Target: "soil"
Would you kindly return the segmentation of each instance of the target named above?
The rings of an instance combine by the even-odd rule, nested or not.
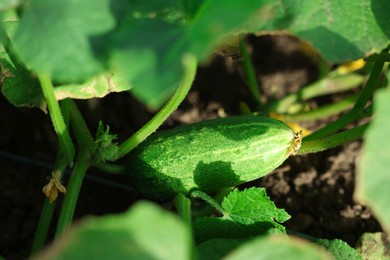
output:
[[[352,143],[320,153],[291,157],[280,167],[266,177],[246,185],[257,185],[266,187],[268,194],[278,207],[284,208],[292,217],[285,225],[291,234],[296,232],[315,237],[332,239],[339,238],[354,246],[362,233],[381,231],[380,226],[367,208],[353,201],[355,163],[361,151],[362,141],[357,141]],[[0,163],[1,167],[0,182],[0,255],[8,259],[23,259],[28,257],[44,198],[41,191],[50,173],[50,168],[55,159],[57,140],[48,116],[36,108],[16,108],[9,104],[4,97],[0,95]],[[186,100],[161,128],[169,128],[174,126],[222,116],[239,114],[239,102],[246,102],[249,106],[253,106],[251,96],[242,76],[239,59],[235,61],[228,57],[216,56],[198,69],[196,81]],[[249,38],[251,52],[264,100],[271,100],[279,98],[316,80],[318,76],[318,70],[313,58],[302,51],[302,44],[295,38],[288,36],[262,36]],[[94,132],[99,120],[109,125],[112,132],[118,134],[120,140],[132,134],[154,115],[128,93],[110,94],[107,98],[77,102]],[[83,185],[76,211],[76,219],[86,215],[98,215],[122,212],[139,199],[132,189],[125,185],[126,181],[124,177],[105,174],[92,169]],[[335,118],[301,124],[313,131]],[[315,105],[332,102],[336,97],[332,95],[313,100],[310,104]],[[92,177],[103,179],[104,183],[91,179]],[[120,185],[114,186],[106,181]]]

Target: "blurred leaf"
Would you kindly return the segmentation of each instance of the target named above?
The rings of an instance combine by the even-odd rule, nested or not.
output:
[[[34,0],[25,5],[20,21],[19,26],[14,37],[14,45],[17,52],[30,69],[36,72],[45,73],[51,76],[53,80],[65,83],[70,83],[81,82],[91,77],[100,72],[104,69],[103,61],[106,45],[107,37],[103,36],[115,27],[115,19],[111,9],[112,1],[108,0],[95,1],[95,0],[72,1],[50,0]]]
[[[181,26],[164,22],[159,20],[136,20],[130,17],[122,24],[113,40],[116,48],[112,54],[113,67],[118,68],[122,74],[127,75],[127,79],[135,86],[132,90],[134,94],[152,108],[157,108],[169,98],[183,74],[183,68],[181,62],[181,58],[184,53],[182,47],[178,45],[180,36],[184,32]]]
[[[7,53],[3,45],[8,43],[8,39],[12,38],[16,30],[18,23],[18,19],[17,15],[15,11],[11,10],[12,11],[2,12],[0,14],[0,22],[1,20],[0,27],[0,58],[1,60],[5,60],[9,62],[11,62]]]
[[[207,260],[221,259],[225,256],[230,252],[236,248],[241,244],[247,240],[229,239],[212,239],[202,243],[198,246],[197,247],[197,253],[198,259]]]
[[[0,11],[4,11],[9,9],[14,8],[21,4],[21,1],[23,0],[1,0],[0,3]]]
[[[315,241],[322,246],[332,254],[335,260],[346,260],[344,259],[353,260],[358,260],[362,259],[362,258],[356,250],[348,245],[347,243],[341,240],[337,239],[332,240],[322,239]]]
[[[205,1],[206,0],[179,0],[176,2],[178,2],[189,19],[193,18],[196,13],[197,13],[198,9]]]
[[[373,260],[386,259],[390,259],[390,243],[388,235],[384,234],[386,233],[381,233],[377,232],[379,233],[366,233],[362,235],[359,241],[357,248],[358,251],[364,259]]]
[[[285,236],[280,236],[277,235],[269,237],[270,236],[255,239],[244,244],[231,253],[223,259],[230,260],[254,259],[259,260],[279,259],[300,260],[332,259],[332,257],[318,247],[302,240],[289,238]]]
[[[53,245],[33,259],[165,259],[169,260],[174,259],[190,259],[191,253],[191,236],[189,231],[184,224],[175,216],[148,202],[139,202],[124,214],[100,217],[90,217],[84,220],[76,226],[68,233],[55,242]]]
[[[389,169],[390,161],[390,143],[388,140],[388,135],[390,132],[390,122],[389,118],[390,104],[390,89],[388,86],[386,89],[380,90],[375,94],[374,101],[375,117],[365,135],[364,142],[364,147],[358,167],[356,179],[355,198],[370,207],[376,217],[380,222],[384,229],[390,232],[390,173]]]
[[[253,24],[253,31],[261,32],[265,30],[286,30],[297,36],[310,41],[321,53],[327,59],[334,62],[339,62],[358,59],[367,54],[374,51],[379,51],[386,47],[389,42],[390,34],[390,28],[389,24],[390,14],[390,1],[372,0],[352,1],[344,1],[330,0],[325,2],[321,0],[308,1],[282,0],[275,3],[269,14],[269,22],[260,24]]]
[[[215,218],[207,217],[196,220],[193,224],[195,238],[198,243],[214,238],[245,238],[262,234],[285,233],[285,229],[281,224],[291,217],[282,209],[278,209],[268,197],[264,188],[251,188],[243,191],[234,190],[224,199],[221,206],[224,211],[222,217]]]
[[[162,105],[171,95],[182,77],[183,69],[181,60],[185,53],[190,52],[198,57],[204,58],[225,38],[230,34],[237,33],[242,30],[247,21],[255,16],[269,1],[249,1],[244,4],[237,0],[224,1],[222,5],[220,1],[212,0],[203,2],[201,7],[197,7],[199,3],[194,3],[198,13],[184,23],[180,21],[175,23],[166,19],[153,19],[142,16],[143,19],[136,19],[134,15],[128,16],[117,32],[113,40],[112,63],[113,67],[121,69],[124,74],[128,75],[128,79],[134,86],[132,92],[150,107],[155,109]]]

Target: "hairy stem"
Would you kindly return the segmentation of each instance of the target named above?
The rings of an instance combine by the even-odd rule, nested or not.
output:
[[[312,141],[308,141],[304,140],[301,147],[296,154],[300,155],[310,153],[320,152],[325,150],[330,149],[335,147],[358,139],[363,136],[365,131],[369,125],[369,123],[366,123],[357,127],[326,137],[318,139]]]
[[[56,133],[59,139],[60,143],[63,148],[66,158],[70,164],[73,160],[75,152],[73,143],[70,137],[70,135],[61,112],[59,104],[56,98],[55,98],[53,86],[50,79],[51,78],[44,74],[39,74],[38,78],[40,82],[43,93],[47,103],[51,119]]]
[[[49,230],[50,224],[52,220],[56,202],[50,203],[48,199],[45,199],[44,202],[36,232],[35,234],[31,251],[31,255],[32,255],[41,250],[44,246],[47,239],[48,232]],[[58,151],[55,164],[52,171],[59,171],[63,175],[68,163],[62,146],[58,147]],[[64,100],[60,102],[60,104],[62,113],[64,117],[64,122],[69,126],[69,112],[70,108],[69,100]]]
[[[76,162],[69,181],[67,185],[67,192],[64,199],[61,210],[60,216],[58,222],[55,236],[57,238],[70,228],[73,218],[78,198],[83,180],[86,172],[89,167],[89,154],[87,150],[81,147],[81,148],[76,159]]]
[[[328,117],[335,114],[339,113],[347,109],[352,108],[359,96],[359,94],[354,94],[336,103],[329,104],[310,111],[293,114],[285,114],[285,120],[288,121],[293,121],[293,122],[297,121],[314,120]]]
[[[272,102],[268,108],[268,112],[273,111],[277,113],[283,113],[288,112],[289,107],[293,104],[300,101],[324,95],[341,92],[347,90],[354,88],[358,86],[365,81],[365,77],[357,74],[349,74],[347,75],[337,76],[325,78],[321,80],[315,82],[305,87],[294,93],[292,93],[284,97],[273,103]]]
[[[119,147],[119,158],[124,156],[128,153],[144,140],[151,134],[156,131],[161,124],[166,120],[173,111],[177,109],[178,105],[182,102],[188,93],[192,84],[194,80],[197,64],[196,58],[187,54],[184,59],[185,74],[183,79],[174,95],[162,109],[148,122],[144,126],[128,139],[123,143]]]
[[[210,196],[204,192],[198,189],[196,189],[191,191],[190,192],[190,197],[194,198],[198,198],[203,200],[213,207],[219,212],[223,215],[224,213],[224,211],[220,205]]]

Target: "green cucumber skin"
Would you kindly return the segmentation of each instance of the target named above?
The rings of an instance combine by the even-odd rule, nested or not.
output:
[[[169,200],[179,193],[187,194],[191,189],[198,188],[206,192],[213,192],[257,179],[267,174],[282,164],[287,157],[294,141],[294,131],[286,124],[275,119],[256,116],[237,116],[210,120],[183,126],[153,134],[130,153],[129,163],[130,179],[138,191],[146,197],[157,200]]]

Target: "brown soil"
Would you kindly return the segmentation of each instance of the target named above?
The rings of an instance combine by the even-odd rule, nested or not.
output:
[[[357,141],[322,153],[292,157],[273,173],[251,184],[266,187],[269,195],[279,207],[283,208],[293,217],[286,224],[287,230],[321,238],[340,238],[354,245],[362,233],[379,231],[380,227],[367,208],[354,202],[352,197],[354,188],[355,162],[361,150],[361,142]],[[22,259],[28,256],[40,212],[44,199],[41,190],[51,172],[45,165],[38,165],[39,162],[54,163],[57,142],[48,116],[37,109],[21,108],[14,108],[0,95],[0,152],[1,173],[0,178],[0,255],[10,259]],[[245,102],[252,106],[251,97],[236,63],[229,58],[216,57],[200,68],[193,88],[186,100],[161,128],[166,128],[220,116],[239,114],[239,102]],[[265,101],[278,98],[315,80],[318,74],[316,65],[301,51],[300,44],[296,39],[286,36],[264,36],[257,38],[251,38],[252,54],[261,88]],[[78,102],[92,130],[95,131],[99,119],[109,125],[112,132],[117,133],[121,139],[132,134],[152,116],[140,103],[126,93],[110,95],[103,99]],[[87,178],[82,188],[76,213],[76,218],[88,215],[98,215],[124,211],[138,198],[130,188],[113,186],[107,183],[100,183]],[[87,175],[97,177],[117,183],[125,183],[123,176],[114,176],[91,170]],[[330,119],[305,125],[314,129],[326,124]],[[332,102],[332,96],[314,100],[314,104]],[[18,155],[18,158],[10,158],[10,154]],[[34,161],[23,161],[23,157]]]

